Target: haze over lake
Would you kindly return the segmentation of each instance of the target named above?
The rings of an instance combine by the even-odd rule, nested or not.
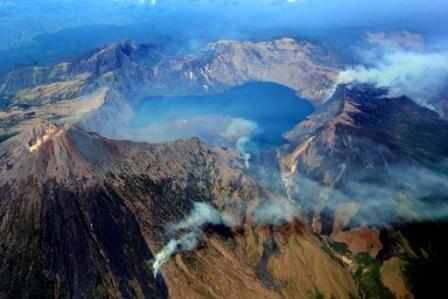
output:
[[[311,103],[298,97],[294,91],[286,87],[270,83],[254,82],[230,89],[221,93],[198,96],[188,96],[166,97],[161,96],[144,98],[135,108],[136,114],[132,121],[131,126],[140,132],[140,138],[156,141],[164,141],[196,136],[214,144],[225,145],[226,141],[218,137],[232,120],[238,119],[240,124],[256,124],[251,127],[252,141],[261,146],[272,146],[284,143],[282,134],[290,130],[314,111]]]

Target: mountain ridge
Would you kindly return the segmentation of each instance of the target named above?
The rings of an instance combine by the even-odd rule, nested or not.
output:
[[[223,41],[210,44],[206,49],[198,54],[170,57],[150,45],[141,45],[131,41],[124,41],[107,45],[73,61],[49,67],[38,67],[34,66],[15,69],[8,73],[0,84],[0,97],[2,128],[2,136],[16,133],[43,120],[67,122],[66,119],[75,114],[74,118],[88,120],[84,126],[90,130],[96,130],[95,126],[108,120],[104,115],[117,114],[118,123],[108,122],[107,126],[112,128],[108,133],[105,127],[100,132],[108,137],[121,137],[115,133],[127,122],[128,115],[132,113],[132,103],[146,96],[157,95],[177,95],[215,93],[251,81],[262,81],[278,83],[292,88],[303,96],[317,103],[322,101],[330,94],[338,72],[337,58],[327,50],[307,42],[298,42],[292,39],[284,38],[277,40],[259,43],[232,41]],[[80,106],[88,106],[81,116],[78,111]]]

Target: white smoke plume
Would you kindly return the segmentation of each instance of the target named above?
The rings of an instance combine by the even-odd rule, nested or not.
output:
[[[204,227],[209,224],[214,225],[223,225],[227,227],[233,227],[237,222],[233,217],[223,214],[211,206],[205,203],[194,203],[193,209],[190,215],[184,220],[173,226],[174,233],[180,231],[184,232],[183,236],[178,239],[173,239],[155,256],[155,260],[153,264],[153,273],[154,277],[157,277],[163,264],[169,260],[169,258],[178,252],[193,250],[199,244],[199,239],[203,233]]]
[[[241,137],[238,139],[236,144],[237,148],[241,155],[244,160],[244,164],[247,170],[248,169],[250,168],[250,159],[251,157],[250,153],[246,152],[245,148],[247,143],[251,140],[248,137],[244,136],[245,137]]]
[[[248,143],[250,142],[250,137],[253,132],[258,128],[257,124],[251,121],[244,119],[240,118],[236,118],[230,123],[221,135],[224,138],[233,142],[236,142],[236,146],[242,157],[243,158],[246,169],[249,169],[250,165],[250,161],[251,155],[248,153],[246,148]]]
[[[153,264],[153,274],[156,278],[160,270],[161,266],[168,261],[171,256],[178,252],[191,250],[197,246],[198,242],[198,236],[196,232],[191,232],[186,234],[179,239],[173,239],[155,256],[155,260]]]
[[[447,87],[448,77],[448,51],[423,52],[401,51],[397,51],[382,54],[366,64],[370,66],[360,65],[350,67],[343,71],[339,74],[338,83],[343,84],[357,83],[360,84],[371,84],[381,88],[385,88],[389,90],[390,96],[399,96],[406,95],[421,105],[427,107],[431,107],[431,102],[437,99]],[[375,58],[375,55],[370,56]]]
[[[209,114],[190,117],[181,116],[162,121],[158,121],[142,127],[129,127],[126,132],[126,128],[121,128],[121,136],[107,136],[110,137],[153,142],[163,142],[185,138],[198,137],[205,142],[212,145],[221,146],[235,146],[239,152],[246,168],[249,169],[251,155],[247,149],[251,141],[250,137],[258,128],[257,123],[243,118],[238,118],[227,115],[215,114]]]
[[[231,141],[235,142],[240,138],[245,136],[247,137],[251,135],[257,128],[257,124],[251,121],[241,118],[234,118],[221,134],[221,136]]]
[[[216,225],[224,225],[228,227],[233,227],[236,223],[235,219],[231,216],[223,214],[213,207],[205,203],[194,203],[193,209],[190,215],[185,219],[174,226],[174,231],[185,230],[190,230],[201,229],[205,225],[209,224]]]

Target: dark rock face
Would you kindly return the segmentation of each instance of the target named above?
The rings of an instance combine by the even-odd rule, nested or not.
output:
[[[340,86],[332,97],[312,117],[310,122],[298,125],[294,130],[285,135],[292,144],[298,144],[306,137],[318,133],[326,133],[325,130],[337,130],[335,135],[328,134],[328,142],[330,146],[339,139],[344,142],[343,138],[338,137],[351,135],[356,137],[369,139],[378,144],[383,144],[394,150],[399,150],[400,154],[404,154],[411,159],[413,155],[410,150],[412,145],[404,142],[412,142],[399,136],[411,131],[426,137],[422,142],[425,146],[430,142],[423,142],[431,140],[436,143],[431,154],[435,153],[437,157],[445,153],[443,149],[445,144],[443,138],[435,138],[433,128],[439,128],[445,133],[447,122],[439,117],[436,112],[429,110],[418,105],[410,99],[405,97],[397,98],[388,98],[385,91],[366,86],[357,86],[352,88],[345,86]]]
[[[62,127],[51,125],[44,125],[7,141],[1,145],[0,171],[2,179],[0,183],[0,257],[1,297],[83,297],[159,298],[168,297],[168,291],[162,279],[155,279],[150,269],[154,250],[159,250],[158,242],[165,242],[163,234],[166,224],[185,215],[191,208],[193,201],[209,201],[216,193],[212,190],[215,179],[218,190],[233,191],[218,173],[226,170],[230,158],[217,154],[195,139],[170,143],[165,145],[153,145],[111,141],[75,127]],[[240,179],[241,173],[233,170],[229,180]],[[238,185],[234,191],[244,193],[244,185]]]
[[[2,244],[5,249],[1,260],[5,263],[1,268],[2,282],[2,297],[72,297],[81,298],[87,295],[100,296],[119,294],[124,298],[133,298],[137,295],[149,298],[162,298],[167,296],[166,286],[155,281],[147,265],[152,255],[143,237],[135,217],[123,204],[120,198],[111,190],[100,188],[72,192],[54,182],[48,182],[41,187],[41,194],[30,193],[21,197],[20,200],[38,200],[40,205],[33,210],[16,207],[9,209],[9,213],[17,212],[14,216],[21,218],[11,223],[6,223],[2,230]],[[17,200],[9,188],[2,188],[0,193],[4,199]],[[15,204],[3,200],[2,206]],[[2,221],[8,220],[9,216],[3,216]],[[33,293],[37,289],[39,293]]]
[[[120,198],[111,188],[95,188],[79,194],[68,192],[63,188],[48,184],[44,189],[43,197],[45,201],[42,222],[42,246],[45,259],[44,268],[60,277],[61,282],[69,282],[62,291],[74,297],[81,297],[87,292],[101,292],[102,285],[107,285],[108,275],[116,277],[119,293],[125,298],[133,298],[138,294],[130,284],[132,280],[141,288],[140,293],[149,298],[161,298],[167,296],[166,287],[155,282],[146,264],[153,256],[143,237],[138,223],[131,211],[125,207]]]

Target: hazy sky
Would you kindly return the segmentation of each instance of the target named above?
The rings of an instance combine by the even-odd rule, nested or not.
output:
[[[352,37],[353,30],[365,28],[384,30],[406,29],[428,35],[445,35],[448,31],[448,1],[444,0],[427,1],[413,0],[296,0],[156,0],[0,0],[0,22],[2,26],[0,33],[0,72],[17,63],[36,63],[43,64],[63,59],[63,56],[79,54],[106,43],[122,39],[130,39],[164,45],[172,49],[189,51],[202,48],[208,42],[219,39],[269,39],[281,36],[289,36],[297,38],[308,38],[335,43],[339,47],[343,47],[346,40]]]

